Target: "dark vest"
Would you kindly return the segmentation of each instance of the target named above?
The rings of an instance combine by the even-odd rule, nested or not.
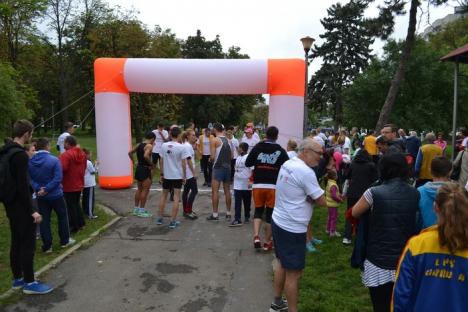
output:
[[[373,199],[373,207],[369,217],[369,232],[366,258],[375,265],[383,269],[392,270],[396,269],[399,258],[407,241],[411,236],[416,234],[416,215],[418,208],[419,194],[417,190],[406,183],[402,180],[397,178],[385,182],[381,185],[371,188]]]

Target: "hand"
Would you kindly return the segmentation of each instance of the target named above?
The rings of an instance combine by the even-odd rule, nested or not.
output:
[[[34,212],[32,215],[33,219],[34,219],[34,223],[38,224],[42,222],[42,217],[38,212]]]
[[[37,196],[43,196],[47,195],[47,192],[45,191],[45,187],[41,187],[39,191],[38,193],[37,191]]]

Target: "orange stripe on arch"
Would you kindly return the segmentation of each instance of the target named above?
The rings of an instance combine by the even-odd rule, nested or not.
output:
[[[129,92],[124,79],[124,68],[127,58],[99,58],[94,62],[95,80],[95,92],[106,92],[127,93]]]
[[[300,59],[268,59],[268,93],[271,95],[285,95],[304,96],[305,88],[305,61]]]
[[[130,174],[130,176],[113,176],[109,177],[103,176],[99,176],[98,181],[101,188],[106,189],[118,189],[129,188],[133,183],[133,178]]]

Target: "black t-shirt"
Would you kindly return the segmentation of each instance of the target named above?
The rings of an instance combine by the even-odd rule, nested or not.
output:
[[[253,184],[267,184],[276,185],[276,181],[278,176],[279,171],[283,163],[289,160],[287,153],[279,144],[267,141],[262,141],[255,145],[250,153],[249,153],[245,163],[246,167],[254,167],[253,174]]]

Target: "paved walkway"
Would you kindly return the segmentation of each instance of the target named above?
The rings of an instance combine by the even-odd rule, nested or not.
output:
[[[237,228],[229,228],[226,221],[213,222],[205,221],[211,210],[211,192],[202,187],[193,209],[201,216],[197,221],[182,220],[181,228],[170,230],[165,226],[156,226],[153,219],[145,219],[129,216],[122,219],[89,248],[83,248],[41,278],[57,288],[50,294],[42,296],[25,296],[16,304],[2,309],[11,312],[40,311],[98,311],[102,312],[135,311],[177,311],[184,312],[207,311],[224,312],[233,311],[267,311],[272,297],[272,255],[254,252],[251,241],[252,224]],[[133,206],[134,189],[117,191],[96,190],[97,200],[107,205],[121,215],[128,215]],[[160,186],[154,183],[147,208],[154,212],[161,192],[157,190]],[[225,206],[221,203],[220,211],[225,212]],[[169,201],[166,212],[170,211]]]

